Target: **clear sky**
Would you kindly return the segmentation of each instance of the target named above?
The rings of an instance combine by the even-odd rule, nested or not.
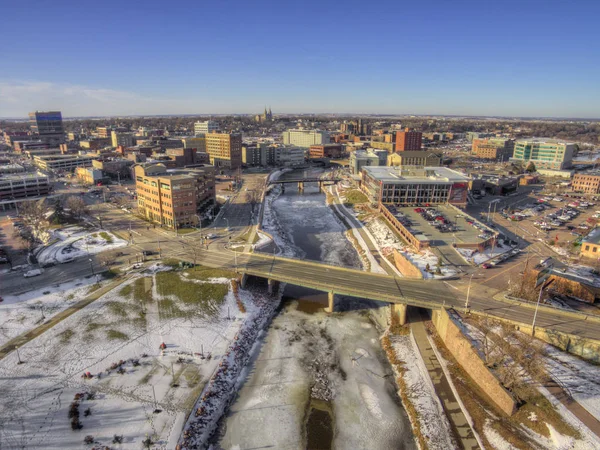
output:
[[[0,43],[0,117],[25,116],[29,110],[60,109],[64,116],[99,115],[261,112],[265,105],[271,105],[274,112],[328,112],[600,117],[600,0],[405,1],[395,0],[214,1],[139,1],[123,0],[39,1],[4,1],[1,12]]]

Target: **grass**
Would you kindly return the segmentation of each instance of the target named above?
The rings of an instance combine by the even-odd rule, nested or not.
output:
[[[87,333],[88,332],[92,332],[95,331],[95,330],[105,326],[105,324],[95,323],[89,323],[86,328]]]
[[[179,260],[172,258],[167,258],[162,261],[162,264],[174,268],[178,268],[179,266]]]
[[[201,375],[197,367],[193,365],[188,365],[183,372],[183,375],[186,380],[188,387],[193,388],[197,386],[201,380]]]
[[[168,299],[163,299],[158,301],[159,314],[161,319],[182,318],[188,314],[185,311],[179,308],[174,300],[166,298]]]
[[[70,293],[72,294],[69,294],[66,298],[67,301],[72,300],[75,298],[75,294],[74,293]]]
[[[184,235],[197,231],[197,228],[181,228],[177,230],[177,233],[180,235]]]
[[[62,344],[67,344],[74,335],[74,331],[70,329],[66,329],[57,335],[59,337],[61,345]]]
[[[366,203],[368,202],[368,199],[365,194],[364,194],[358,190],[350,190],[343,193],[344,199],[345,197],[344,204],[347,205],[352,205]]]
[[[99,233],[102,238],[108,243],[113,243],[113,239],[111,235],[108,233],[104,231],[103,231]]]
[[[129,339],[128,335],[117,330],[111,329],[110,329],[106,331],[107,338],[110,340],[121,340],[125,341]]]
[[[192,269],[187,269],[188,276],[189,278],[203,281],[207,281],[211,278],[224,278],[233,279],[238,276],[234,272],[217,268],[212,268],[201,266],[197,266]]]
[[[137,313],[140,308],[136,305],[131,305],[131,304],[114,301],[110,301],[106,303],[106,305],[110,312],[115,315],[120,317],[127,318],[129,312]]]
[[[95,284],[91,286],[90,286],[87,291],[87,294],[91,294],[92,293],[100,288],[100,284]]]
[[[198,313],[200,312],[206,315],[213,315],[217,313],[218,306],[222,304],[225,296],[229,288],[227,284],[220,284],[212,283],[198,284],[191,281],[183,280],[177,272],[161,272],[156,275],[157,289],[159,294],[163,296],[174,296],[187,306],[196,307],[200,309],[193,312]],[[169,304],[163,304],[167,313]]]
[[[147,303],[153,301],[152,292],[152,277],[143,277],[135,280],[133,284],[133,297],[134,301]]]
[[[120,289],[118,293],[121,297],[127,298],[130,297],[133,291],[131,284],[128,284]]]

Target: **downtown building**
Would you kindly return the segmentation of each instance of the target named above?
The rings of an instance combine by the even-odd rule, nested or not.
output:
[[[511,139],[495,138],[482,138],[484,139],[474,138],[472,144],[472,153],[479,158],[500,161],[506,161],[513,156],[515,141]]]
[[[368,197],[371,202],[376,204],[407,205],[444,204],[448,203],[458,206],[465,206],[467,202],[467,195],[469,187],[470,178],[456,171],[443,167],[363,167],[361,174],[362,179],[360,185],[361,191]]]
[[[514,154],[510,161],[519,162],[526,166],[531,162],[535,165],[536,169],[545,169],[560,170],[572,167],[572,159],[577,148],[577,144],[569,143],[553,139],[543,139],[529,139],[516,141],[514,148]]]
[[[37,111],[29,113],[29,118],[30,128],[33,133],[38,135],[38,139],[47,144],[53,146],[57,146],[65,142],[65,135],[63,125],[62,115],[60,111]]]
[[[208,120],[203,122],[199,121],[194,123],[194,133],[196,136],[209,134],[210,133],[215,133],[219,131],[218,123],[210,120]]]
[[[399,131],[395,133],[395,152],[408,151],[416,151],[421,150],[422,142],[422,133],[417,131],[411,131],[408,127],[403,131]]]
[[[17,203],[17,200],[27,198],[44,196],[50,193],[51,189],[51,185],[49,177],[41,173],[27,173],[25,174],[3,175],[0,179],[0,203],[4,211],[6,207]]]
[[[128,132],[120,132],[113,130],[111,132],[111,139],[112,147],[117,147],[121,146],[126,147],[133,147],[136,143],[134,133]]]
[[[575,192],[590,194],[600,194],[600,172],[596,171],[591,172],[587,172],[577,173],[573,175],[572,182],[572,190]]]
[[[91,167],[94,157],[83,155],[50,155],[48,156],[34,156],[33,160],[33,164],[41,170],[61,172],[64,171],[74,171],[75,168],[80,167]]]
[[[321,145],[330,143],[330,135],[328,132],[319,130],[300,130],[295,129],[291,130],[288,130],[282,133],[283,145],[290,145],[307,148],[316,145]]]
[[[205,135],[205,149],[209,156],[211,165],[223,169],[236,170],[242,167],[242,139],[241,134],[209,133]]]
[[[211,166],[197,167],[190,169],[180,169],[168,170],[164,164],[142,164],[135,166],[134,170],[136,183],[136,191],[138,203],[138,212],[148,220],[152,222],[168,228],[177,229],[183,227],[195,226],[199,223],[197,214],[210,204],[214,203],[215,197],[215,167]]]

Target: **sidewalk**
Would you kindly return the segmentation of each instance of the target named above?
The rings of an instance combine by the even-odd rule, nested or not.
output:
[[[479,445],[469,424],[457,400],[427,337],[427,332],[423,323],[424,319],[416,308],[409,308],[409,319],[412,332],[423,360],[428,371],[436,392],[441,402],[455,434],[460,441],[463,449],[480,449]]]
[[[379,265],[388,275],[395,276],[399,275],[392,269],[389,261],[382,257],[376,245],[372,241],[368,233],[364,230],[364,226],[357,221],[357,219],[352,216],[341,203],[336,191],[334,196],[332,194],[333,201],[338,207],[333,209],[335,213],[341,213],[342,217],[339,218],[344,221],[349,229],[353,229],[357,230],[366,244],[367,244],[368,250]]]
[[[5,344],[0,349],[0,360],[4,358],[18,347],[20,347],[37,337],[71,315],[87,306],[111,290],[117,287],[131,277],[132,272],[117,280],[111,282],[105,286],[98,289],[82,300],[57,314],[47,321],[35,328],[12,339]]]

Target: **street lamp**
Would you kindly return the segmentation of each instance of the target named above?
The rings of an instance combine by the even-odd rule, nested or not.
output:
[[[472,279],[475,274],[476,273],[472,273],[469,279],[469,283],[467,293],[465,305],[465,314],[468,313],[469,301],[471,286]]]
[[[230,231],[229,222],[227,218],[225,217],[222,218],[227,222],[227,226],[226,231]]]
[[[555,279],[551,279],[548,283],[544,284],[540,287],[540,293],[539,293],[535,311],[532,323],[532,337],[534,336],[535,332],[535,324],[537,316],[539,305],[541,301],[542,296],[544,289],[548,287],[554,280]]]
[[[23,362],[20,357],[19,350],[19,346],[15,346],[15,348],[18,358],[18,365],[23,364]]]

